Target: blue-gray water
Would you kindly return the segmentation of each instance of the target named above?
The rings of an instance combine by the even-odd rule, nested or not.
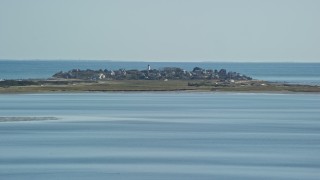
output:
[[[55,179],[59,180],[104,179],[114,179],[147,180],[152,179],[181,180],[244,179],[274,179],[303,180],[320,179],[320,94],[289,94],[181,93],[175,93],[108,93],[40,94],[0,95],[0,117],[7,117],[58,117],[58,120],[19,122],[0,122],[0,179],[11,180],[28,179],[32,180]]]
[[[146,69],[147,65],[150,64],[152,68],[156,68],[171,67],[171,66],[183,68],[187,70],[191,70],[196,66],[209,69],[219,69],[224,68],[230,71],[234,71],[251,76],[255,79],[292,83],[307,84],[320,85],[320,63],[217,63],[191,62],[187,63],[177,62],[126,62],[104,61],[37,61],[20,61],[0,60],[0,79],[18,79],[41,78],[49,78],[55,73],[61,71],[67,71],[71,69],[117,69],[121,68],[128,69],[140,69],[138,70]]]

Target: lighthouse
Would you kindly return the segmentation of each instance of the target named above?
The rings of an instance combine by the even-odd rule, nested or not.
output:
[[[151,69],[151,66],[149,64],[148,66],[148,71],[152,70]]]

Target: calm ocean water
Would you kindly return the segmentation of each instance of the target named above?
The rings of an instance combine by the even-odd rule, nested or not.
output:
[[[35,180],[52,179],[67,180],[98,179],[162,180],[166,179],[183,180],[241,179],[250,180],[262,179],[313,180],[320,179],[320,96],[316,94],[282,94],[218,93],[174,93],[108,93],[38,94],[0,95],[0,120],[4,117],[19,117],[21,120],[34,117],[56,117],[60,120],[17,122],[0,122],[0,179],[10,180],[29,179]]]
[[[202,63],[194,62],[190,63],[172,62],[125,62],[103,61],[29,61],[10,61],[0,60],[0,79],[18,79],[41,78],[49,78],[55,73],[61,71],[67,71],[71,69],[117,69],[121,68],[130,69],[138,69],[140,70],[145,69],[149,63],[153,68],[172,67],[180,67],[191,71],[193,67],[198,66],[203,68],[218,69],[224,68],[230,71],[234,71],[251,76],[255,79],[304,84],[311,84],[320,85],[320,63]]]

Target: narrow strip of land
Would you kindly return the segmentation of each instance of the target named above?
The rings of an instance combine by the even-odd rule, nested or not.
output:
[[[57,92],[78,92],[95,91],[99,92],[118,91],[199,91],[212,92],[212,91],[235,92],[307,92],[320,93],[320,86],[286,84],[282,83],[274,83],[265,81],[249,80],[226,82],[222,82],[215,80],[142,80],[108,80],[86,81],[74,79],[56,79],[54,80],[28,80],[16,81],[10,80],[10,82],[4,81],[0,82],[0,93],[34,93]]]
[[[0,122],[9,122],[24,121],[39,121],[54,120],[59,120],[59,118],[55,117],[23,117],[17,116],[19,117],[0,117]]]

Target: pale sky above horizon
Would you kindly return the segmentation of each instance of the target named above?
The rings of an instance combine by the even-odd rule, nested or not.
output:
[[[43,59],[47,60],[62,59],[78,59],[142,61],[225,61],[240,62],[244,61],[253,62],[320,62],[320,0],[314,0],[0,0],[0,59]]]

